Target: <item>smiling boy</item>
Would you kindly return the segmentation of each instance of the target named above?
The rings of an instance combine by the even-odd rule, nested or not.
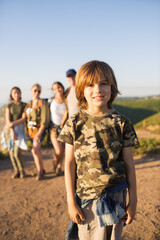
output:
[[[135,216],[137,200],[135,170],[132,151],[132,147],[138,143],[138,140],[132,124],[127,118],[123,116],[112,108],[112,103],[119,92],[113,70],[107,63],[98,61],[92,61],[83,65],[79,70],[76,76],[76,95],[82,111],[70,117],[62,131],[59,139],[66,143],[65,179],[67,194],[68,209],[71,220],[78,225],[78,235],[80,240],[84,239],[89,240],[97,239],[101,240],[108,239],[116,240],[121,239],[121,235],[124,222],[129,225]],[[129,201],[126,209],[126,189],[128,186]]]

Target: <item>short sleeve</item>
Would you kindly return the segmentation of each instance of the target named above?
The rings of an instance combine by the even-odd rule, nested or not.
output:
[[[12,103],[8,103],[10,104],[7,104],[6,108],[9,109],[9,113],[10,112],[12,107]]]
[[[22,105],[22,113],[26,111],[25,110],[27,104],[23,102]]]
[[[74,143],[74,132],[73,123],[71,119],[69,118],[66,122],[58,138],[59,141],[73,145]]]
[[[134,146],[138,144],[139,144],[139,142],[134,128],[132,122],[131,124],[130,120],[126,119],[124,123],[123,134],[123,147],[127,147]]]

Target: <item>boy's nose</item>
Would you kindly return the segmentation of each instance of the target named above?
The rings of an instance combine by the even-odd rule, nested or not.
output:
[[[100,92],[100,85],[98,83],[94,85],[94,91],[96,92]]]

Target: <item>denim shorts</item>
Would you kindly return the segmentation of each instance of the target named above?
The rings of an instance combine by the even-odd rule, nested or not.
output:
[[[61,131],[61,127],[53,123],[51,123],[50,126],[50,138],[53,139],[51,138],[56,138],[57,139]]]

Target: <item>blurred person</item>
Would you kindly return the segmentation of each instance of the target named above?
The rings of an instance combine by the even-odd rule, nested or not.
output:
[[[13,87],[10,93],[10,97],[11,103],[8,104],[6,110],[6,126],[5,128],[7,129],[6,134],[7,143],[9,151],[10,157],[14,170],[14,174],[12,175],[12,179],[15,178],[24,178],[25,174],[23,162],[21,151],[21,149],[27,150],[27,145],[24,138],[24,126],[25,118],[24,111],[26,104],[27,103],[22,102],[21,99],[21,91],[19,87]]]
[[[67,108],[64,92],[64,87],[61,82],[54,82],[52,86],[52,89],[54,93],[54,97],[49,100],[50,106],[50,137],[52,144],[54,148],[54,157],[53,168],[57,175],[58,176],[60,176],[64,174],[62,170],[62,165],[64,157],[64,145],[63,143],[58,141],[58,139],[57,139],[64,124],[66,120]]]
[[[45,136],[45,131],[49,124],[50,118],[49,113],[49,109],[48,105],[46,101],[40,98],[41,90],[41,86],[37,83],[33,85],[31,89],[32,99],[27,105],[25,109],[25,114],[27,122],[27,128],[29,137],[32,143],[32,148],[31,150],[37,170],[37,175],[36,180],[40,180],[44,179],[44,175],[45,171],[43,167],[43,161],[41,149],[41,145],[43,140]]]
[[[75,90],[75,83],[76,71],[73,69],[69,69],[66,73],[66,77],[68,82],[69,82],[71,86],[66,90],[66,95],[68,107],[68,112],[69,116],[70,116],[78,112],[80,109],[78,105],[78,101],[76,97]]]

